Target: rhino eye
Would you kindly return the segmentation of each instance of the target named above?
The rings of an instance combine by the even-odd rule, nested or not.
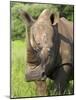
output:
[[[37,43],[37,46],[36,51],[40,52],[42,50],[42,46],[41,48],[40,43]]]

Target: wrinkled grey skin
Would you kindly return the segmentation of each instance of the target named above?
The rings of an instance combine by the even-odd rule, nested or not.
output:
[[[73,23],[68,21],[64,17],[60,18],[55,14],[51,13],[48,9],[45,9],[40,15],[37,20],[35,20],[26,12],[22,10],[20,12],[23,20],[27,28],[28,30],[29,28],[28,35],[28,42],[27,55],[28,55],[27,59],[27,63],[28,63],[30,67],[35,65],[36,66],[43,67],[44,69],[44,74],[51,79],[53,79],[55,82],[56,91],[60,93],[61,94],[63,94],[66,86],[66,84],[69,79],[73,79],[73,46]],[[47,89],[46,82],[41,80],[42,81],[35,81],[35,82],[37,86],[37,91],[39,96],[43,96],[47,95]],[[56,70],[56,66],[59,67],[58,65],[64,64],[65,63],[71,63],[71,66],[69,65],[68,64],[61,67]],[[55,32],[54,30],[55,28]]]

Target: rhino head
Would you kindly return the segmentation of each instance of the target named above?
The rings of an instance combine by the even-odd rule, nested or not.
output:
[[[55,56],[54,51],[54,41],[53,41],[55,33],[54,35],[53,27],[51,26],[56,26],[58,21],[58,18],[56,14],[52,13],[51,12],[50,10],[46,9],[40,14],[40,15],[37,20],[34,20],[31,15],[30,15],[26,12],[22,10],[21,9],[20,13],[22,17],[22,21],[23,20],[27,28],[29,28],[30,39],[29,39],[31,47],[37,52],[40,59],[41,66],[42,66],[47,69],[46,66],[50,63],[51,68],[53,67],[52,64],[54,60],[54,54]]]

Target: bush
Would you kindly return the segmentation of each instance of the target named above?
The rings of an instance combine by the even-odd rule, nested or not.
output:
[[[20,3],[15,3],[11,2],[11,27],[12,31],[11,34],[12,32],[11,37],[14,41],[16,39],[20,39],[25,38],[25,32],[26,30],[24,24],[21,19],[20,16],[19,12],[18,11],[19,9],[23,9],[29,13],[31,15],[33,15],[31,16],[35,19],[37,19],[37,18],[43,10],[47,8],[51,10],[57,11],[57,7],[56,9],[53,5],[47,4],[42,5],[44,4],[30,4],[32,3],[28,4]]]
[[[12,32],[11,37],[13,39],[20,39],[25,37],[24,33],[25,31],[25,27],[20,17],[20,15],[18,11],[18,10],[22,8],[23,10],[25,7],[25,5],[21,3],[16,3],[16,5],[15,3],[11,9],[11,32],[12,30],[11,34]]]
[[[61,18],[62,16],[71,21],[73,21],[74,13],[74,6],[72,5],[55,5],[56,8],[57,6],[59,13],[60,11]]]
[[[31,14],[33,18],[37,19],[38,17],[44,9],[49,9],[53,11],[57,11],[57,8],[50,4],[29,4],[31,5],[26,4],[25,7],[26,11]]]
[[[73,20],[73,6],[59,5],[45,4],[36,4],[28,3],[30,4],[24,3],[11,2],[11,29],[12,33],[11,31],[11,37],[13,40],[17,39],[21,39],[25,38],[25,30],[26,32],[25,26],[22,20],[21,19],[20,15],[18,10],[20,9],[24,9],[26,11],[31,15],[33,15],[31,16],[35,19],[37,19],[40,14],[43,10],[48,8],[49,9],[52,11],[56,12],[60,11],[59,12],[64,15],[64,17],[68,19],[69,20]]]

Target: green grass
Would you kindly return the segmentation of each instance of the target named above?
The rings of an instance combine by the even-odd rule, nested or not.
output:
[[[36,93],[35,89],[36,87],[34,83],[35,82],[26,82],[25,77],[26,62],[26,57],[27,59],[26,55],[27,55],[26,49],[26,45],[25,41],[17,40],[16,41],[12,41],[11,48],[11,66],[12,64],[11,69],[11,97],[15,97],[13,98],[18,97],[30,97],[37,96]],[[47,80],[48,88],[48,95],[56,95],[54,92],[54,90],[53,81]],[[66,94],[71,94],[71,91],[73,83],[71,81],[70,83],[65,91]],[[49,91],[50,90],[52,91]]]
[[[27,97],[36,96],[35,87],[34,83],[32,82],[28,83],[27,81],[26,83],[25,76],[25,72],[26,58],[26,47],[25,49],[26,45],[24,41],[16,40],[18,41],[13,41],[12,44],[12,53],[11,51],[12,55],[12,60],[11,58],[12,62],[12,64],[11,68],[12,66],[11,71],[11,93],[12,97],[25,97],[23,96]]]

